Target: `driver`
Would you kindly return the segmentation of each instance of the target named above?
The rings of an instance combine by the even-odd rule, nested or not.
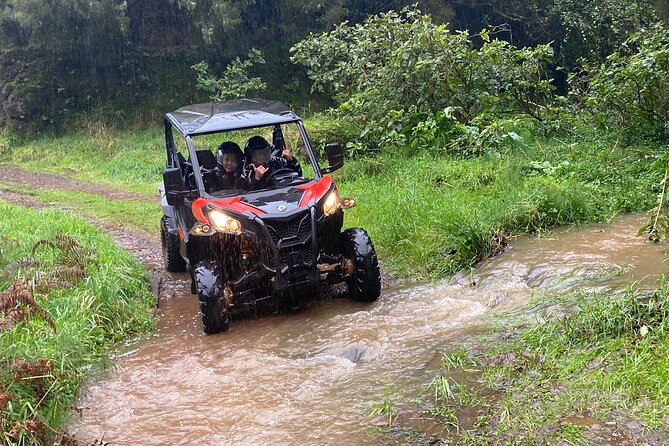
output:
[[[253,136],[247,142],[245,146],[245,151],[246,165],[252,189],[260,189],[266,187],[265,180],[275,171],[288,168],[294,170],[300,176],[302,176],[302,170],[298,160],[290,155],[289,150],[284,147],[280,157],[272,154],[273,148],[262,136]]]

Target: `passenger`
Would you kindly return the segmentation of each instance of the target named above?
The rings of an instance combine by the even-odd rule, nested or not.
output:
[[[280,169],[292,169],[300,176],[302,176],[302,170],[298,160],[290,155],[290,151],[284,146],[280,156],[273,156],[272,152],[273,148],[263,137],[255,136],[249,139],[245,146],[245,152],[246,166],[252,189],[258,189],[266,187],[265,181],[271,173]]]
[[[239,145],[231,141],[226,141],[219,146],[216,153],[216,160],[217,164],[216,168],[209,172],[214,172],[211,186],[212,190],[242,189],[247,186],[248,182],[244,176],[242,171],[243,155]]]

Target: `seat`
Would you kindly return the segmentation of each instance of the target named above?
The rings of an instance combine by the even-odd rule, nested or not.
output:
[[[217,166],[216,159],[214,154],[211,150],[207,149],[197,149],[196,153],[198,164],[206,169],[213,169]]]

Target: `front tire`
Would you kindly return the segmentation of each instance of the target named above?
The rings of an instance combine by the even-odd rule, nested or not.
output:
[[[226,331],[229,327],[229,313],[223,302],[223,279],[220,270],[213,262],[207,261],[202,261],[195,265],[194,272],[195,282],[199,300],[200,311],[202,318],[202,326],[204,334],[213,334]]]
[[[165,269],[169,272],[186,272],[186,263],[180,253],[180,241],[178,236],[170,234],[169,231],[168,216],[163,216],[161,220],[161,240],[163,255]]]
[[[370,237],[365,230],[358,228],[351,228],[341,233],[340,239],[341,251],[345,261],[350,262],[353,270],[345,279],[350,296],[356,301],[369,302],[376,301],[380,295],[381,283],[378,259]]]

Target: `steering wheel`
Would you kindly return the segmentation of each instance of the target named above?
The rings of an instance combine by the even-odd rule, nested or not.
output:
[[[286,174],[293,174],[291,175],[294,179],[298,176],[296,172],[292,169],[288,168],[280,168],[270,173],[264,180],[266,185],[276,185],[274,183],[279,175]]]

